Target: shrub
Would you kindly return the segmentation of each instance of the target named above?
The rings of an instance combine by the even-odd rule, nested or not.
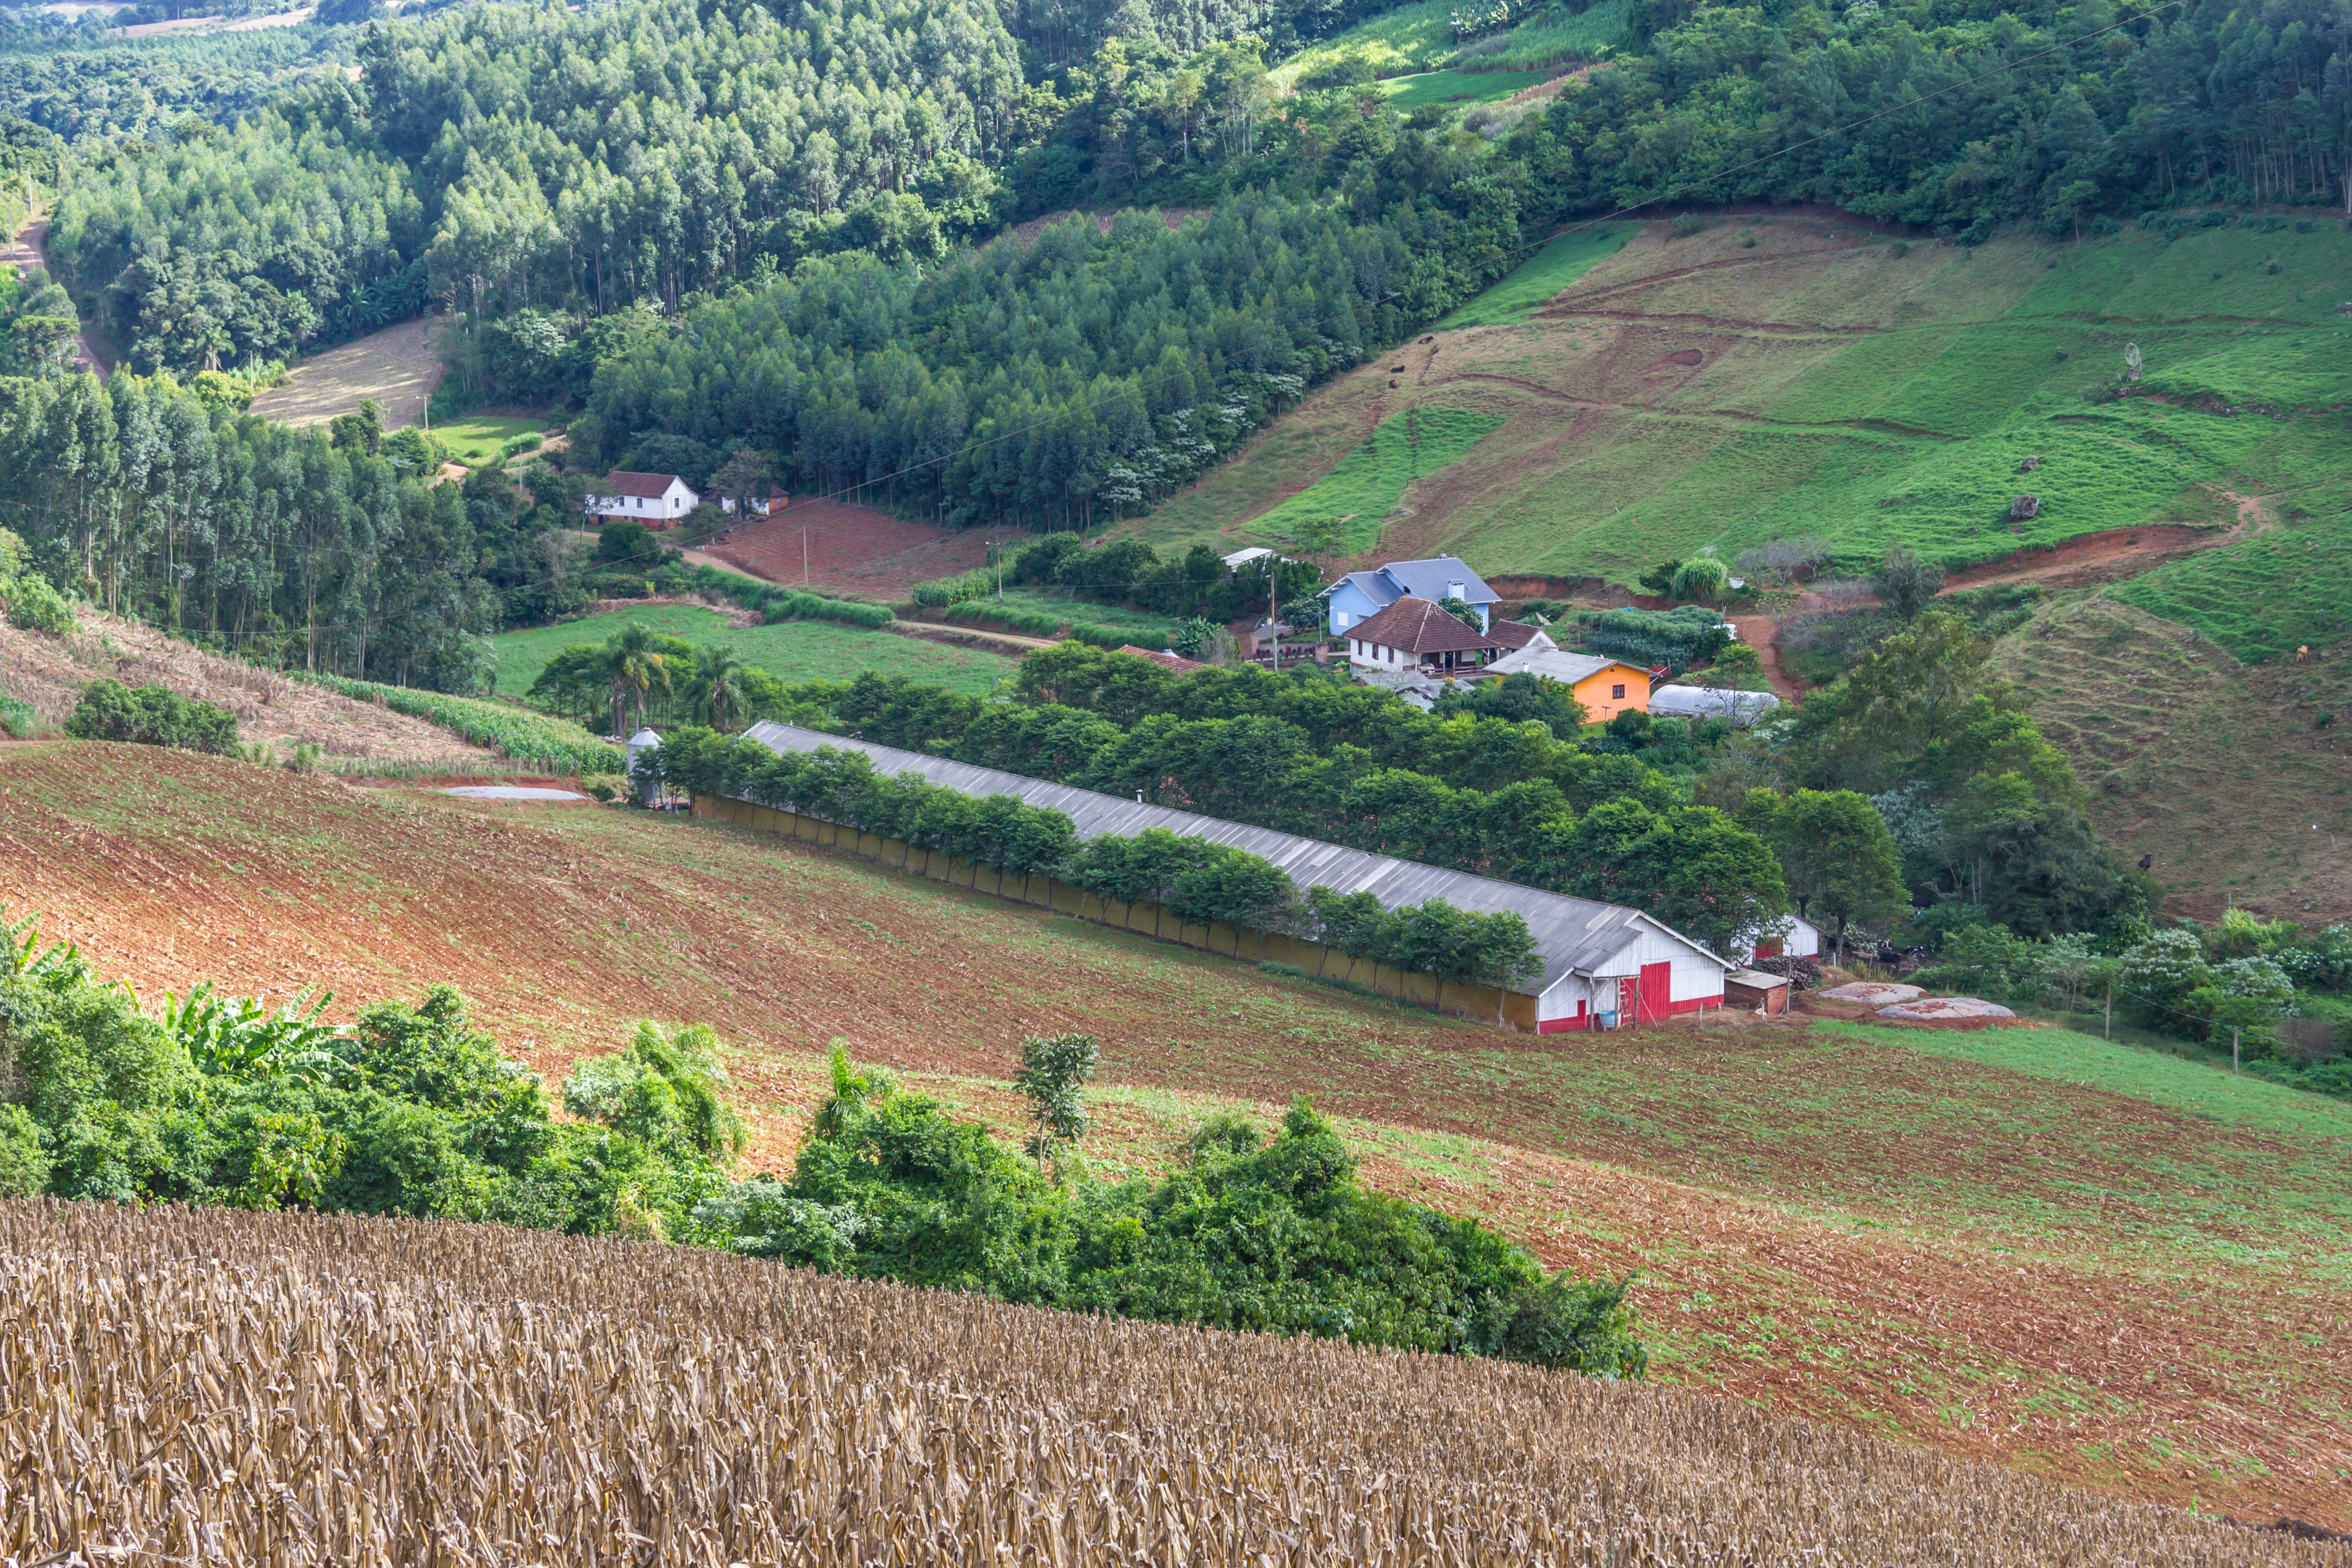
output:
[[[78,630],[70,602],[45,579],[28,570],[16,576],[0,570],[0,606],[15,627],[63,637]]]
[[[909,597],[915,603],[929,608],[943,608],[982,597],[994,591],[995,573],[982,570],[973,570],[953,576],[916,584],[909,591]]]
[[[237,745],[236,718],[226,710],[205,702],[185,698],[162,685],[150,683],[132,689],[109,677],[91,682],[65,727],[68,734],[79,739],[125,742],[168,747],[215,754],[233,754]]]
[[[1730,571],[1723,562],[1710,555],[1701,555],[1680,563],[1673,580],[1673,596],[1677,599],[1713,603],[1721,601],[1727,592]]]
[[[1302,1101],[1270,1140],[1240,1117],[1221,1114],[1181,1145],[1186,1166],[1164,1183],[1060,1186],[975,1125],[953,1122],[940,1104],[854,1071],[836,1048],[834,1092],[814,1117],[789,1183],[744,1182],[698,1208],[696,1220],[744,1252],[841,1272],[970,1291],[1013,1301],[1204,1325],[1516,1359],[1612,1376],[1641,1376],[1647,1363],[1622,1284],[1549,1276],[1530,1254],[1484,1227],[1361,1189],[1352,1157],[1328,1124]],[[1065,1090],[1081,1073],[1089,1042],[1080,1037],[1024,1047],[1047,1102],[1041,1136],[1062,1141],[1081,1120]]]
[[[485,1218],[572,1231],[607,1231],[633,1207],[659,1227],[691,1233],[690,1208],[719,1188],[740,1134],[724,1106],[700,1109],[695,1089],[709,1087],[688,1034],[667,1042],[648,1027],[614,1065],[591,1061],[578,1075],[625,1086],[608,1103],[586,1095],[572,1108],[586,1121],[557,1124],[539,1080],[472,1025],[463,998],[449,986],[432,987],[414,1002],[375,1001],[347,1029],[320,1024],[319,1003],[268,1011],[253,999],[219,998],[201,985],[150,1019],[125,988],[100,981],[78,951],[55,946],[41,953],[28,920],[0,925],[0,1060],[10,1066],[10,1103],[0,1105],[0,1194],[271,1207],[292,1205],[351,1212]]]
[[[761,606],[763,620],[770,624],[799,620],[822,619],[876,630],[891,622],[896,618],[887,606],[831,599],[804,592],[788,591],[770,595]]]
[[[1583,641],[1597,651],[1650,664],[1664,664],[1677,672],[1687,664],[1712,657],[1728,641],[1718,614],[1704,606],[1685,606],[1662,612],[1622,608],[1581,617]]]

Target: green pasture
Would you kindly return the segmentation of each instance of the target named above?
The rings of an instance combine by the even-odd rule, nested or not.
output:
[[[1961,1061],[2011,1073],[2108,1092],[2208,1124],[2302,1141],[2313,1157],[2334,1158],[2352,1151],[2352,1103],[2228,1071],[2226,1060],[2216,1063],[2069,1030],[2037,1027],[1966,1030],[1818,1021],[1812,1026],[1825,1036],[1849,1038],[1858,1046],[1908,1051]]]
[[[1632,580],[1655,559],[1712,545],[1727,554],[1799,533],[1830,538],[1845,566],[1859,567],[1897,542],[1953,568],[2097,532],[2164,523],[2230,524],[2238,496],[2306,490],[2352,476],[2343,412],[2352,322],[2336,314],[2347,244],[2340,228],[2255,223],[2126,233],[2076,246],[2017,237],[1972,249],[1877,245],[1808,273],[1802,264],[1704,277],[1651,308],[1684,314],[1676,333],[1708,355],[1704,368],[1666,392],[1609,410],[1592,434],[1513,468],[1513,454],[1549,439],[1553,426],[1516,420],[1477,459],[1505,476],[1457,512],[1449,547],[1488,570]],[[2192,615],[2198,587],[2159,601],[2236,646],[2277,648],[2335,633],[2325,603],[2264,594],[2261,579],[2339,558],[2316,536],[2251,546],[2171,575],[2184,585],[2232,578],[2225,599],[2247,605],[2242,631],[2219,629],[2229,610]],[[1600,328],[1522,318],[1526,349],[1489,339],[1466,351],[1513,360],[1574,391],[1584,344],[1604,341]],[[1543,285],[1513,278],[1445,324],[1490,321]],[[2129,344],[2141,350],[2145,395],[2111,398]],[[2036,517],[2012,525],[2009,504],[2026,492],[2040,499]],[[1726,231],[1713,254],[1738,259]]]
[[[498,657],[498,693],[518,697],[527,692],[549,660],[568,645],[607,642],[622,626],[635,622],[700,647],[730,644],[746,662],[787,681],[847,680],[866,670],[885,674],[901,674],[971,695],[983,695],[1015,669],[1014,660],[978,650],[941,644],[887,632],[811,620],[739,629],[719,612],[681,605],[647,605],[499,635],[491,640]]]
[[[1401,103],[1401,108],[1471,92],[1482,101],[1505,97],[1555,73],[1542,68],[1556,61],[1597,58],[1628,37],[1629,0],[1604,0],[1572,16],[1557,7],[1534,15],[1507,32],[1457,46],[1450,24],[1454,0],[1427,0],[1391,10],[1336,36],[1310,45],[1268,74],[1279,89],[1346,60],[1360,60],[1393,93],[1394,80],[1447,72],[1450,68],[1475,66],[1476,73],[1515,73],[1525,78],[1505,91],[1478,93],[1458,85]],[[1461,70],[1458,74],[1490,83],[1500,78]]]
[[[503,444],[518,435],[546,431],[550,423],[545,417],[507,417],[468,415],[433,428],[432,434],[446,446],[456,459],[474,466],[496,458]]]
[[[2258,663],[2292,653],[2296,647],[2329,648],[2352,636],[2352,482],[2340,482],[2312,493],[2283,498],[2284,523],[2213,549],[2170,562],[2107,591],[2112,598],[2189,628],[2219,643],[2242,662]]]
[[[1444,70],[1382,80],[1379,85],[1393,107],[1405,111],[1428,104],[1499,101],[1550,78],[1548,70],[1470,72]]]
[[[1555,236],[1505,278],[1454,310],[1437,324],[1438,330],[1507,324],[1527,319],[1535,310],[1574,283],[1594,265],[1618,250],[1638,231],[1638,225],[1621,225],[1578,230]]]
[[[1343,553],[1358,553],[1376,547],[1382,520],[1395,508],[1408,484],[1457,461],[1504,422],[1500,416],[1435,406],[1393,415],[1376,427],[1369,440],[1341,458],[1328,475],[1244,526],[1250,536],[1269,541],[1296,542],[1292,528],[1312,517],[1345,517]]]
[[[1276,88],[1287,88],[1302,78],[1352,57],[1370,65],[1374,76],[1385,78],[1428,70],[1451,57],[1454,47],[1449,20],[1452,0],[1424,0],[1422,4],[1404,5],[1306,48],[1268,74]]]
[[[1602,0],[1574,16],[1563,16],[1558,8],[1535,15],[1503,34],[1474,41],[1454,52],[1455,65],[1474,65],[1482,69],[1544,67],[1555,61],[1596,59],[1630,42],[1630,0]]]

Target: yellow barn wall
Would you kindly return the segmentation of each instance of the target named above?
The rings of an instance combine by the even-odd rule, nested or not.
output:
[[[1433,1008],[1438,1000],[1436,977],[1421,971],[1403,973],[1296,936],[1220,924],[1185,923],[1144,900],[1125,905],[1050,877],[1006,878],[993,869],[913,846],[906,841],[838,828],[822,820],[722,797],[697,794],[691,801],[692,816],[839,848],[948,883],[1077,916],[1105,925],[1249,962],[1279,962],[1322,977],[1351,981],[1394,998],[1402,988],[1404,1000]],[[1444,992],[1448,1009],[1485,1022],[1496,1019],[1499,998],[1505,1026],[1528,1033],[1536,1030],[1538,998],[1525,993],[1447,984]]]

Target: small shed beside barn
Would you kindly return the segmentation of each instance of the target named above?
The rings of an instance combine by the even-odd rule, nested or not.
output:
[[[1767,1016],[1778,1016],[1788,1012],[1790,985],[1787,977],[1752,969],[1745,969],[1725,977],[1725,1006],[1758,1010]]]

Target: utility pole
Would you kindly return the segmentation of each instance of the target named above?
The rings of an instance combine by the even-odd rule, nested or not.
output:
[[[2111,1041],[2113,988],[2111,985],[2106,994],[2103,1027],[2103,1040]]]
[[[2234,1075],[2241,1071],[2241,1043],[2242,1027],[2232,1026],[2232,1071]]]
[[[807,526],[805,512],[801,531],[803,549],[803,587],[808,585],[810,576]]]

